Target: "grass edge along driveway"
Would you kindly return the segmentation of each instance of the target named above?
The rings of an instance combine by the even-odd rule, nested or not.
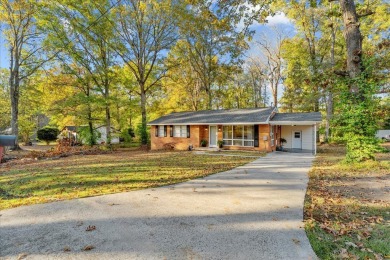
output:
[[[167,185],[183,182],[193,179],[228,170],[250,162],[257,158],[198,155],[187,151],[158,151],[154,152],[138,151],[119,151],[113,153],[97,155],[73,156],[56,160],[44,160],[29,164],[24,164],[9,166],[5,165],[0,167],[0,210],[25,205],[108,194],[123,192]]]
[[[377,161],[370,161],[348,165],[342,162],[345,155],[345,148],[341,146],[325,145],[320,147],[312,168],[309,174],[309,180],[305,203],[305,229],[313,249],[320,259],[390,259],[390,200],[387,186],[390,181],[390,153],[377,154]]]

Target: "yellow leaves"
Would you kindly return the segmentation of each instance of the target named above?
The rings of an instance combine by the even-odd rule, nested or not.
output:
[[[140,12],[144,13],[146,11],[147,7],[147,3],[144,1],[140,1],[138,5],[138,7],[140,11]]]

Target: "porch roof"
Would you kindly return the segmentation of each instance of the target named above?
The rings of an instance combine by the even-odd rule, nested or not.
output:
[[[307,113],[276,113],[272,118],[269,123],[272,125],[311,125],[320,123],[322,121],[322,117],[320,112],[311,112]]]
[[[242,109],[233,109],[213,110],[209,110],[186,112],[180,112],[172,113],[168,115],[161,117],[148,123],[148,125],[201,125],[224,124],[253,124],[268,123],[270,117],[275,108],[264,108]]]

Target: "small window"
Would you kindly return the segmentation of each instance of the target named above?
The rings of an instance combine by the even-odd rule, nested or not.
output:
[[[164,126],[160,126],[162,125],[158,126],[158,136],[160,137],[164,137]]]
[[[185,125],[177,125],[179,126],[174,126],[174,131],[173,133],[174,137],[187,137],[187,126]]]
[[[297,139],[301,138],[301,133],[299,132],[294,132],[294,138],[299,138]]]

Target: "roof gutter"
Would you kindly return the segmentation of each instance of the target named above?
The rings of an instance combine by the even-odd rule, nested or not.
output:
[[[314,124],[318,125],[322,122],[320,121],[270,121],[269,124],[272,125],[292,125],[290,126],[297,125],[314,125]]]
[[[268,124],[267,120],[266,122],[246,122],[228,123],[217,123],[213,122],[207,123],[166,123],[162,124],[162,123],[157,124],[149,123],[146,125],[150,126],[157,125],[246,125],[263,124]]]

